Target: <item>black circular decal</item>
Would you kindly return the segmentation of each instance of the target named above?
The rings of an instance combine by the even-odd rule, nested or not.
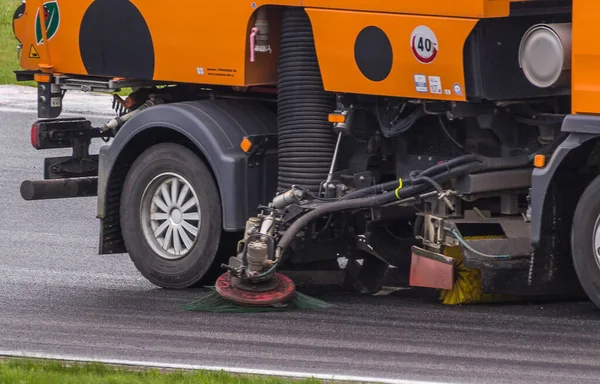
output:
[[[81,22],[79,37],[79,47],[82,60],[89,75],[94,75],[143,79],[153,79],[155,63],[155,57],[152,37],[148,26],[143,16],[136,6],[128,0],[95,0],[88,8]]]
[[[363,29],[358,35],[355,42],[354,53],[356,63],[362,74],[371,81],[378,82],[382,81],[387,78],[391,71],[393,62],[393,52],[390,40],[383,30],[375,26],[370,26]]]

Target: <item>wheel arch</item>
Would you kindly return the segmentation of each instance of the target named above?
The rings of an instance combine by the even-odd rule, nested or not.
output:
[[[566,139],[558,145],[545,167],[534,169],[532,176],[531,199],[531,241],[534,249],[529,268],[529,284],[535,289],[548,285],[564,294],[581,294],[581,287],[575,271],[571,251],[571,234],[574,213],[582,195],[589,184],[600,172],[600,122],[597,133],[587,131],[576,116],[568,116],[563,123],[562,131],[568,133]]]
[[[532,177],[531,202],[531,240],[535,250],[530,273],[538,280],[560,282],[565,288],[568,284],[575,290],[580,290],[571,255],[571,234],[575,210],[583,193],[592,180],[600,173],[600,118],[591,116],[570,115],[565,118],[561,130],[569,135],[559,144],[545,167],[534,169]]]
[[[172,142],[181,144],[192,150],[208,167],[218,188],[222,208],[224,232],[242,231],[248,216],[275,193],[275,184],[271,185],[277,162],[276,154],[272,151],[252,159],[241,150],[240,144],[244,137],[255,135],[276,135],[276,115],[259,102],[232,100],[203,100],[198,101],[155,106],[138,114],[123,126],[110,144],[101,148],[100,155],[97,216],[101,221],[100,254],[126,253],[119,222],[120,196],[126,175],[136,158],[148,148],[159,143]]]
[[[543,224],[548,214],[547,210],[551,204],[551,199],[568,195],[568,205],[576,205],[583,191],[600,170],[600,117],[574,115],[570,115],[565,118],[561,130],[569,135],[559,144],[545,167],[534,169],[532,176],[531,201],[532,212],[531,223],[531,240],[536,247],[542,242]]]

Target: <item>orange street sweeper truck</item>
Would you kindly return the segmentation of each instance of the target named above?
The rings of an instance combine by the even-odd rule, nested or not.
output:
[[[72,156],[45,158],[43,179],[23,181],[20,194],[27,200],[97,196],[97,218],[101,220],[99,254],[128,253],[142,275],[159,287],[179,289],[213,283],[222,297],[243,305],[275,305],[291,299],[298,281],[314,281],[373,293],[389,282],[439,290],[443,303],[456,304],[512,297],[587,295],[600,306],[600,44],[594,41],[600,34],[600,3],[592,0],[418,0],[256,0],[26,0],[14,12],[13,31],[19,42],[20,69],[15,71],[18,80],[37,81],[38,120],[31,126],[31,143],[35,149],[72,148]],[[115,118],[95,127],[86,117],[61,118],[64,94],[71,90],[111,92]],[[96,155],[88,151],[92,138],[107,141]]]

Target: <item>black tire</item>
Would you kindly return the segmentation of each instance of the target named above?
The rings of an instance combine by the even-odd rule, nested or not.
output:
[[[221,204],[216,184],[206,165],[195,153],[183,146],[172,143],[162,143],[149,148],[136,159],[126,177],[121,197],[120,218],[123,237],[130,257],[141,274],[152,283],[162,288],[183,289],[207,283],[206,279],[215,278],[211,272],[219,247],[222,231],[222,219]],[[165,173],[175,173],[187,181],[195,193],[198,201],[201,223],[193,244],[183,258],[172,260],[162,257],[151,244],[144,234],[142,200],[146,189],[155,178]]]
[[[596,177],[585,190],[578,203],[574,214],[571,235],[571,248],[574,267],[582,287],[588,296],[596,306],[600,307],[600,261],[597,260],[598,252],[595,248],[594,241],[594,230],[596,225],[596,221],[600,218],[600,177]]]

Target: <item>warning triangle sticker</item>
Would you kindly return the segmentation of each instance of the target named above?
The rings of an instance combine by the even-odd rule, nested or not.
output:
[[[39,59],[40,57],[38,53],[33,44],[32,44],[29,51],[29,58],[35,59]]]

